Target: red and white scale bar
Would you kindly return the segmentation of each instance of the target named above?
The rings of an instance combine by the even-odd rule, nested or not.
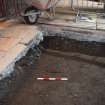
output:
[[[65,77],[58,77],[60,78],[57,77],[55,78],[37,78],[37,80],[48,80],[52,81],[57,80],[67,81],[69,79]]]

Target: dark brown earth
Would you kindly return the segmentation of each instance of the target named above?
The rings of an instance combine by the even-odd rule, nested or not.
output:
[[[8,99],[4,105],[105,105],[105,66],[100,65],[100,62],[99,64],[95,61],[91,63],[89,60],[93,60],[91,56],[87,61],[87,56],[84,56],[82,59],[80,55],[76,56],[60,56],[55,54],[44,52],[43,52],[39,60],[37,65],[30,68],[30,69],[32,72],[32,74],[28,76],[27,75],[27,80],[23,82],[22,86],[18,89],[12,94],[8,97]],[[52,77],[58,76],[67,77],[68,79],[68,81],[40,81],[36,80],[37,77],[41,77],[45,75],[48,75]],[[26,69],[29,70],[29,68]]]

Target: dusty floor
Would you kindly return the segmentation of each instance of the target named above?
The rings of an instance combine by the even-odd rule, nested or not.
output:
[[[32,72],[32,73],[29,77],[28,75],[26,81],[24,81],[20,89],[17,89],[15,93],[9,96],[8,101],[7,99],[3,105],[105,105],[105,69],[103,66],[99,65],[96,63],[92,63],[87,60],[83,59],[79,59],[76,56],[70,57],[61,56],[49,53],[47,53],[43,52],[39,60],[37,65],[35,66],[34,64],[30,69]],[[66,81],[39,81],[35,79],[38,77],[45,76],[43,75],[48,75],[52,77],[59,76],[66,77],[70,80]],[[29,70],[29,68],[24,68],[28,70]]]

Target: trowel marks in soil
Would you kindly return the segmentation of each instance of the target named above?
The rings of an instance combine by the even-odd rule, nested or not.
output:
[[[52,54],[48,53],[42,53],[42,54],[36,66],[34,65],[29,68],[29,67],[24,69],[27,71],[28,70],[32,71],[31,75],[29,76],[27,76],[27,80],[21,85],[24,85],[20,88],[18,88],[14,95],[10,95],[10,96],[7,101],[4,105],[105,105],[105,93],[104,95],[105,89],[105,68],[104,68],[99,65],[89,63],[87,60],[85,62],[85,56],[84,59],[79,60],[74,57],[68,57],[62,56],[62,57],[58,55],[56,56]],[[44,74],[52,76],[64,76],[68,77],[68,81],[38,81],[34,78],[36,78],[43,75]],[[59,70],[54,73],[53,73],[50,67],[46,67],[49,65],[59,64],[64,66],[64,70],[61,72],[60,68],[55,70]]]

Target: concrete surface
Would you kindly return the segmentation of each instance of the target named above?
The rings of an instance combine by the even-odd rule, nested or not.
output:
[[[97,9],[91,10],[86,9],[88,10],[83,9],[79,11],[81,12],[79,12],[81,16],[81,17],[79,16],[77,17],[78,10],[77,9],[75,10],[74,8],[74,10],[70,8],[64,7],[58,7],[57,9],[56,7],[55,14],[55,15],[50,18],[46,15],[47,14],[41,16],[41,17],[38,21],[38,23],[40,23],[54,25],[60,25],[73,27],[77,28],[78,26],[78,28],[93,29],[101,30],[105,30],[105,18],[104,13],[101,12],[104,10],[95,10]],[[83,19],[83,17],[87,18],[88,19]]]
[[[45,36],[59,36],[66,37],[70,39],[74,39],[80,41],[86,41],[93,42],[91,41],[96,42],[98,42],[105,43],[105,31],[92,30],[83,28],[76,28],[68,26],[62,25],[56,25],[52,24],[54,25],[48,24],[40,24],[42,25],[39,24],[40,29],[43,31]]]
[[[16,61],[20,59],[21,57],[25,55],[29,48],[33,46],[31,45],[39,44],[40,40],[41,40],[39,36],[40,36],[41,33],[36,26],[30,26],[23,24],[21,24],[17,22],[14,20],[9,20],[7,21],[1,22],[0,25],[0,79],[1,79],[10,74],[13,70],[14,65]]]

